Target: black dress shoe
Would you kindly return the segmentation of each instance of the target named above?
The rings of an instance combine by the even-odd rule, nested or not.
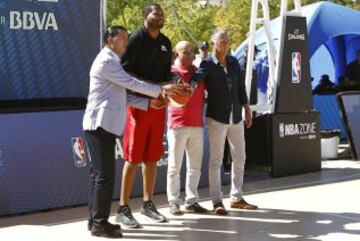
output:
[[[119,206],[117,212],[116,216],[115,221],[124,225],[130,228],[140,228],[141,226],[135,218],[133,217],[132,212],[129,206],[127,205],[122,205],[124,206]]]
[[[198,203],[195,203],[189,206],[186,206],[185,209],[190,212],[195,213],[206,213],[209,211],[203,207]]]
[[[120,229],[119,229],[115,227],[120,225],[114,225],[108,222],[105,223],[97,224],[94,223],[92,224],[91,233],[93,236],[105,237],[110,238],[120,238],[123,236]]]
[[[142,208],[141,209],[140,213],[150,218],[154,221],[158,223],[166,222],[166,217],[159,213],[156,208],[152,201],[145,201]]]
[[[121,230],[121,226],[117,224],[113,224],[109,223],[109,226],[113,226],[111,227],[115,230]],[[92,220],[88,220],[87,226],[88,230],[89,231],[91,231],[92,230],[93,222]]]
[[[91,220],[88,220],[87,227],[88,231],[91,231],[93,223]]]

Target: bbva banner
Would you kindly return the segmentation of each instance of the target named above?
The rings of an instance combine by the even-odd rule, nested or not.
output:
[[[103,5],[101,0],[1,0],[0,7],[0,100],[13,100],[81,97],[86,97],[88,89],[88,74],[93,60],[101,47],[102,9]]]

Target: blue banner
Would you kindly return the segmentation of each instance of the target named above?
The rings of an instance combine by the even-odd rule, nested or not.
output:
[[[84,110],[68,110],[64,111],[37,112],[0,114],[0,216],[54,208],[85,204],[88,199],[88,175],[91,158],[88,154],[88,147],[82,129],[82,121]],[[167,152],[157,164],[157,177],[155,193],[166,193],[167,166],[168,166]],[[117,138],[115,147],[116,169],[115,185],[113,198],[119,198],[121,176],[123,165],[121,140]],[[208,177],[207,173],[209,152],[209,142],[205,137],[204,155],[202,169],[202,174],[199,186],[203,187],[208,186]],[[142,179],[138,173],[131,197],[142,196]],[[184,163],[181,174],[181,187],[184,188],[186,172]],[[164,149],[168,150],[166,139],[164,139]]]
[[[1,0],[0,6],[0,100],[17,100],[59,98],[85,98],[88,92],[89,70],[93,60],[101,47],[102,1],[94,0]]]

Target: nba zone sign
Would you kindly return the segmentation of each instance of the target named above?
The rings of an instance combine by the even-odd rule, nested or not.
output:
[[[310,122],[306,123],[279,123],[279,134],[280,138],[283,138],[287,136],[306,135],[310,135],[310,138],[308,139],[313,139],[314,135],[316,135],[316,122]]]

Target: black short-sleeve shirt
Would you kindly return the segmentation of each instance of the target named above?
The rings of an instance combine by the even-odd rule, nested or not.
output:
[[[171,41],[163,34],[161,32],[155,40],[149,34],[145,26],[135,31],[130,35],[128,45],[125,52],[121,58],[121,62],[125,70],[130,74],[138,78],[155,83],[160,83],[169,81],[171,77],[170,71],[171,71],[172,56]]]

